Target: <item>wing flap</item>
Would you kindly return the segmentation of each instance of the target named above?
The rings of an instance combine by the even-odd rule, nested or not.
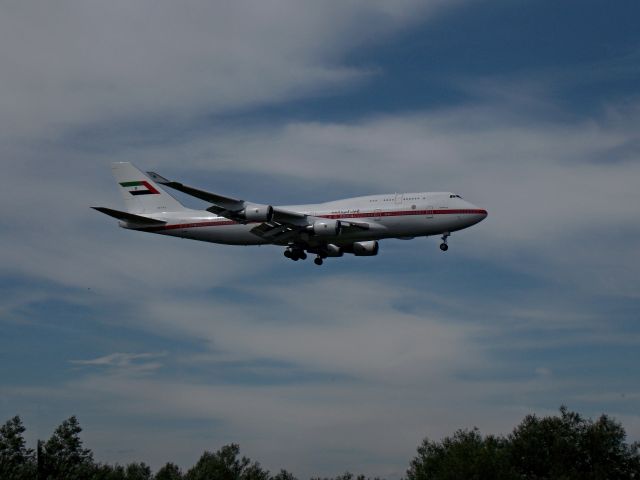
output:
[[[276,235],[286,230],[285,226],[269,223],[263,223],[251,229],[251,232],[261,237],[262,238],[267,239]]]
[[[341,220],[341,223],[346,226],[351,227],[352,227],[363,230],[367,230],[371,229],[371,224],[364,222],[347,221]]]
[[[296,228],[274,222],[270,223],[263,223],[258,226],[251,229],[251,232],[274,244],[285,244],[289,241],[299,236],[301,230]]]
[[[302,213],[286,210],[274,206],[274,215],[273,220],[279,223],[287,224],[302,227],[306,226],[309,224],[307,215]]]

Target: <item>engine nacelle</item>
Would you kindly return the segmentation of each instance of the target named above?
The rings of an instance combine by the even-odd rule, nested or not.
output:
[[[373,256],[378,255],[379,245],[377,241],[365,241],[363,242],[354,242],[352,246],[353,254],[356,256]]]
[[[333,244],[327,244],[324,248],[324,254],[329,257],[340,257],[344,254],[341,248]]]
[[[247,205],[243,211],[239,215],[248,221],[257,222],[269,222],[272,220],[274,212],[273,211],[273,207],[269,205]]]
[[[340,220],[324,219],[320,221],[316,221],[313,225],[311,225],[310,229],[315,235],[322,236],[335,236],[340,234],[342,226]]]

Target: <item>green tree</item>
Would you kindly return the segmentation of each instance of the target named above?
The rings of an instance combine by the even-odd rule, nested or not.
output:
[[[532,479],[560,478],[567,479],[621,479],[640,478],[640,458],[637,444],[629,445],[625,443],[626,433],[621,425],[603,414],[595,423],[562,406],[559,415],[540,418],[534,415],[528,415],[509,437],[511,462],[521,478]]]
[[[126,480],[151,480],[152,476],[150,467],[143,462],[139,463],[132,463],[126,466]]]
[[[113,466],[105,464],[98,465],[94,465],[92,473],[89,478],[92,480],[126,480],[126,475],[125,470],[123,466],[117,465]]]
[[[309,480],[355,480],[368,480],[372,480],[371,478],[361,474],[355,477],[353,473],[347,471],[344,473],[335,477],[313,477]],[[374,477],[373,480],[380,480],[380,477]]]
[[[353,480],[355,475],[351,473],[347,471],[347,472],[344,473],[335,477],[330,478],[328,477],[313,477],[309,480]],[[364,476],[360,476],[359,475],[358,480],[362,477],[364,480]]]
[[[252,463],[248,458],[244,457],[238,458],[239,454],[239,446],[235,444],[224,446],[214,453],[208,452],[204,452],[195,466],[190,469],[186,474],[184,478],[188,480],[270,480],[269,472],[261,468],[259,462]]]
[[[34,478],[36,469],[34,453],[32,449],[26,448],[26,444],[23,436],[25,429],[19,416],[15,416],[0,427],[0,478],[10,480],[18,480]]]
[[[626,434],[621,425],[604,415],[594,422],[561,406],[560,415],[540,418],[529,414],[508,437],[482,436],[478,430],[461,430],[439,442],[434,442],[426,439],[418,449],[418,456],[414,458],[407,473],[408,480],[475,479],[523,479],[538,480],[551,479],[574,480],[582,479],[591,480],[605,479],[609,480],[640,479],[640,459],[639,444],[625,444]]]
[[[632,444],[625,443],[626,433],[622,425],[603,414],[596,422],[591,423],[584,433],[581,444],[583,459],[588,459],[583,466],[583,470],[591,472],[590,478],[605,478],[615,479],[630,478],[630,473],[636,478],[640,478],[640,444],[636,443]]]
[[[183,478],[182,472],[178,466],[174,464],[169,462],[159,469],[155,476],[155,480],[182,480]]]
[[[484,479],[509,479],[515,477],[508,465],[507,448],[506,441],[499,437],[491,436],[483,437],[475,427],[471,430],[459,430],[451,437],[447,437],[439,442],[431,441],[426,438],[418,449],[418,456],[413,459],[407,472],[407,480],[423,480]]]
[[[282,468],[278,474],[274,476],[272,480],[298,480],[294,475],[286,470],[283,469]]]
[[[42,452],[42,470],[39,474],[41,479],[52,480],[83,480],[91,477],[94,470],[92,452],[88,449],[84,449],[79,435],[82,430],[76,417],[72,416],[57,427],[50,439],[44,445]]]

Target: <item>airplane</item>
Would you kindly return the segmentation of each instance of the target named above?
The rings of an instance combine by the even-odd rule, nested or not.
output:
[[[122,228],[228,245],[259,245],[270,244],[285,247],[284,256],[294,261],[307,259],[307,254],[315,255],[314,263],[321,266],[327,257],[340,257],[346,253],[358,256],[374,256],[378,254],[380,240],[389,238],[408,239],[424,236],[441,235],[440,250],[448,251],[447,240],[451,233],[473,226],[487,217],[487,211],[470,203],[457,194],[448,192],[399,193],[365,196],[313,204],[289,206],[276,206],[255,203],[206,191],[167,179],[154,172],[144,173],[129,162],[112,163],[112,170],[125,201],[126,212],[104,207],[91,207],[118,220]],[[197,210],[185,207],[165,190],[167,187],[207,202],[212,205],[205,210]]]

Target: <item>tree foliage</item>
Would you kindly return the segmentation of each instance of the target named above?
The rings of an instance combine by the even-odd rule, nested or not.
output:
[[[105,464],[94,465],[91,480],[126,480],[126,475],[124,466],[117,465],[113,466]]]
[[[364,475],[360,475],[356,476],[350,472],[346,472],[333,478],[323,477],[324,478],[318,477],[313,477],[309,480],[367,480],[381,480],[377,477],[374,477],[374,479],[369,478]]]
[[[640,479],[640,444],[627,444],[625,432],[621,424],[604,414],[594,421],[562,407],[558,415],[543,417],[529,415],[507,436],[482,435],[477,428],[460,430],[440,441],[423,440],[407,471],[407,480],[489,479],[506,480],[584,479],[589,480],[609,479],[613,480]],[[84,448],[80,436],[82,430],[76,417],[72,416],[56,428],[51,438],[38,448],[37,455],[27,446],[23,436],[25,429],[20,418],[16,415],[0,427],[0,480],[161,480],[297,480],[294,475],[283,469],[273,476],[259,464],[240,454],[240,447],[236,444],[227,445],[214,452],[205,451],[196,464],[184,474],[176,464],[166,463],[154,476],[148,464],[135,462],[124,466],[95,463],[91,450]],[[370,480],[347,472],[332,479],[316,477],[310,480]]]
[[[298,480],[294,475],[286,470],[282,469],[281,468],[280,472],[273,477],[272,480]]]
[[[244,457],[239,458],[239,454],[240,450],[238,444],[232,444],[223,447],[214,453],[208,452],[204,452],[195,466],[188,471],[185,476],[185,480],[207,480],[211,479],[222,480],[270,480],[269,472],[261,468],[258,462],[252,463],[248,458]]]
[[[565,408],[561,407],[559,416],[539,418],[534,415],[528,415],[509,437],[511,448],[511,460],[523,478],[613,479],[640,478],[640,458],[638,452],[638,445],[629,445],[625,443],[626,435],[622,425],[603,415],[595,422]]]
[[[0,427],[0,479],[7,479],[24,480],[34,478],[36,470],[35,459],[33,450],[26,447],[26,443],[23,436],[25,429],[19,416],[15,416]]]
[[[57,427],[50,439],[43,445],[40,478],[51,480],[65,479],[70,480],[84,480],[92,474],[94,467],[92,452],[88,449],[84,449],[79,435],[82,430],[76,417],[72,416]]]
[[[472,430],[459,430],[451,437],[447,437],[439,442],[431,441],[426,438],[418,449],[418,456],[413,460],[407,473],[409,480],[440,479],[502,479],[512,478],[508,463],[507,442],[501,438],[493,436],[483,437],[476,428]]]
[[[159,469],[155,476],[155,480],[182,480],[183,478],[182,472],[178,466],[174,464],[169,462]]]
[[[577,413],[568,411],[567,407],[561,407],[560,415],[540,418],[530,414],[506,437],[482,436],[478,430],[461,430],[439,442],[434,442],[426,439],[418,449],[418,455],[413,460],[407,473],[408,480],[435,480],[460,478],[473,479],[529,479],[533,480],[554,479],[575,480],[582,479],[640,479],[640,456],[638,444],[625,444],[626,435],[622,426],[605,415],[594,421],[584,418]]]
[[[139,463],[132,463],[127,465],[126,470],[126,480],[152,480],[152,475],[150,467],[143,462]]]

